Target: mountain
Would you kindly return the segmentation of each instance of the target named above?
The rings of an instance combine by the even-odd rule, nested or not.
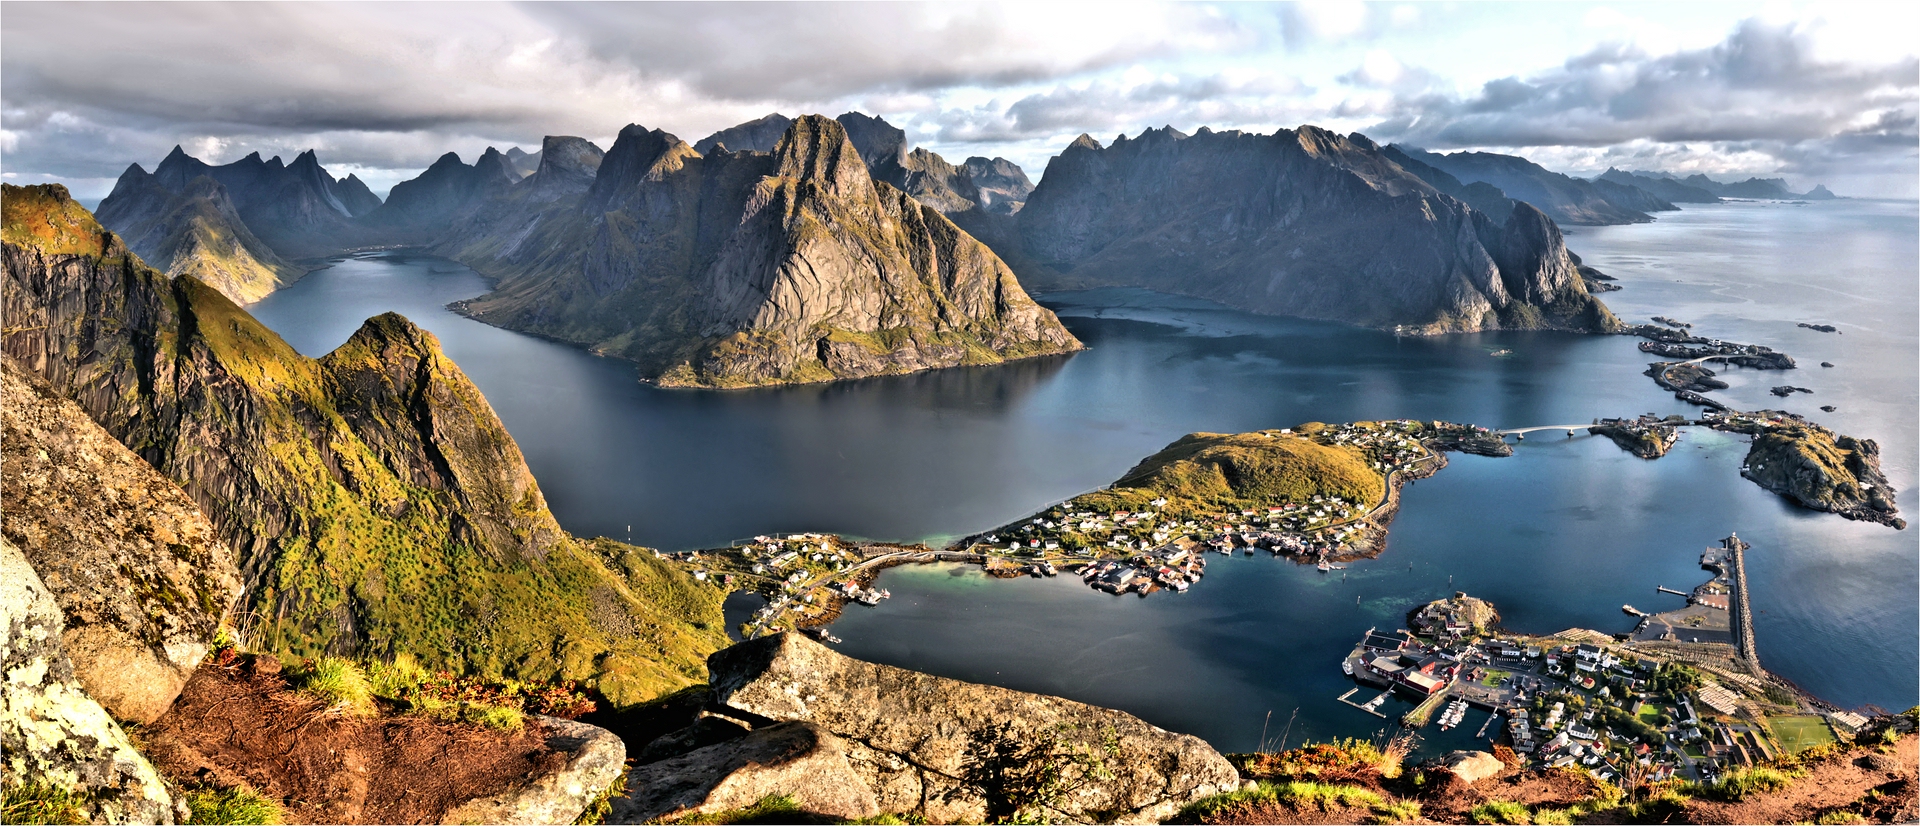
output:
[[[438,239],[462,213],[504,192],[522,178],[505,155],[489,146],[472,166],[464,164],[456,153],[446,153],[419,176],[394,186],[385,204],[355,221],[365,232],[387,244],[426,244]]]
[[[725,644],[719,594],[644,551],[607,540],[576,540],[555,523],[516,445],[478,390],[442,352],[435,338],[393,313],[370,319],[346,343],[320,359],[305,358],[223,295],[191,276],[170,278],[146,266],[57,186],[6,187],[0,201],[5,206],[0,307],[9,321],[0,350],[15,365],[37,375],[186,492],[240,560],[246,638],[256,647],[288,656],[344,655],[387,658],[407,652],[429,668],[529,680],[578,679],[594,685],[618,706],[640,702],[700,679],[702,657]]]
[[[990,211],[1011,213],[1017,211],[1034,189],[1034,185],[1019,166],[1003,158],[997,157],[990,159],[974,155],[964,162],[963,168],[979,194],[976,200],[982,208]]]
[[[338,192],[338,182],[325,172],[312,149],[298,155],[292,164],[284,164],[278,156],[264,162],[256,152],[227,165],[213,166],[191,157],[177,145],[152,173],[169,192],[183,192],[188,182],[205,174],[226,187],[238,213],[254,233],[286,258],[312,257],[332,251],[331,241],[354,215]]]
[[[1505,328],[1604,331],[1619,324],[1608,310],[1589,294],[1554,222],[1531,205],[1517,202],[1504,214],[1488,215],[1442,192],[1392,161],[1375,143],[1358,134],[1344,138],[1315,126],[1263,135],[1202,129],[1190,137],[1170,128],[1153,129],[1105,148],[1085,134],[1056,156],[1017,216],[1019,251],[1029,262],[1022,276],[1042,287],[1134,286],[1199,297],[1258,312],[1318,318],[1427,333]]]
[[[238,303],[253,303],[306,271],[285,261],[252,233],[239,215],[226,188],[208,175],[194,177],[178,192],[170,191],[136,163],[125,171],[99,209],[99,222],[117,231],[136,254],[171,277],[192,275]]]
[[[1629,172],[1610,167],[1607,171],[1596,178],[1595,182],[1604,181],[1633,186],[1673,203],[1719,203],[1720,199],[1709,191],[1669,178]]]
[[[482,321],[574,342],[640,363],[645,378],[670,386],[741,386],[819,381],[1006,360],[1076,350],[1081,344],[1023,291],[1011,270],[988,249],[931,208],[871,175],[840,122],[807,115],[793,122],[772,153],[718,151],[704,156],[671,134],[635,125],[624,128],[589,182],[550,172],[551,138],[542,170],[466,220],[436,250],[497,279],[498,290],[461,306]]]
[[[1610,168],[1604,177],[1617,173],[1643,180],[1671,182],[1712,196],[1738,198],[1780,200],[1827,200],[1839,198],[1823,185],[1817,185],[1806,193],[1793,193],[1783,178],[1765,179],[1754,177],[1736,183],[1723,183],[1698,172],[1682,179],[1670,172],[1639,170],[1624,173]]]
[[[710,154],[717,148],[723,147],[730,151],[771,152],[792,124],[792,118],[776,113],[772,113],[760,118],[718,131],[694,143],[695,150],[704,156]]]
[[[1446,155],[1395,145],[1389,148],[1448,174],[1465,183],[1482,182],[1498,188],[1508,197],[1529,202],[1559,223],[1578,225],[1604,225],[1648,222],[1654,220],[1645,212],[1676,210],[1674,205],[1645,192],[1610,184],[1603,185],[1553,172],[1520,157],[1480,152],[1462,152]]]

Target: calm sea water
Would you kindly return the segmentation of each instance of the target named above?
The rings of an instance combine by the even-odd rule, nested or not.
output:
[[[1512,426],[1585,422],[1603,415],[1694,412],[1651,384],[1633,338],[1505,332],[1415,340],[1325,323],[1251,315],[1196,301],[1120,289],[1043,296],[1090,349],[1074,356],[811,387],[725,392],[661,391],[637,384],[630,365],[463,319],[442,306],[487,289],[477,274],[445,259],[384,252],[341,260],[250,308],[302,352],[316,356],[343,342],[366,316],[395,309],[429,329],[482,389],[521,445],[559,520],[570,530],[672,549],[718,545],[758,533],[821,529],[872,538],[939,541],[1001,524],[1113,480],[1139,459],[1189,431],[1239,431],[1317,421],[1407,417]],[[1508,628],[1543,633],[1576,626],[1624,632],[1623,602],[1658,611],[1679,603],[1653,590],[1698,582],[1698,549],[1734,530],[1750,541],[1759,651],[1767,666],[1835,703],[1906,708],[1920,699],[1920,563],[1915,534],[1800,510],[1737,477],[1744,439],[1691,430],[1668,458],[1643,462],[1594,437],[1538,433],[1509,458],[1456,457],[1446,471],[1409,489],[1385,555],[1330,575],[1264,557],[1219,559],[1187,595],[1107,596],[1065,579],[992,581],[958,566],[900,567],[882,576],[896,598],[836,622],[843,652],[866,659],[1112,706],[1236,751],[1256,746],[1270,711],[1269,741],[1371,734],[1387,723],[1333,700],[1351,684],[1338,671],[1338,659],[1368,626],[1397,627],[1408,609],[1458,589],[1495,600]],[[1792,374],[1727,369],[1724,399],[1739,408],[1786,407],[1879,443],[1903,513],[1915,515],[1915,423],[1919,413],[1915,203],[1847,201],[1803,206],[1737,203],[1664,214],[1656,224],[1580,231],[1568,243],[1627,288],[1604,298],[1625,319],[1661,314],[1697,323],[1695,331],[1782,348],[1804,365]],[[1464,743],[1481,721],[1478,713],[1432,748]],[[1816,390],[1781,401],[1765,390],[1783,382]],[[1839,324],[1841,336],[1794,327],[1797,321]]]

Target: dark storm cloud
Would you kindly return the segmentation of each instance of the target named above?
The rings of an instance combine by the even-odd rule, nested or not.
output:
[[[1920,65],[1911,57],[1889,65],[1869,66],[1816,61],[1807,31],[1793,25],[1771,26],[1751,19],[1739,25],[1727,40],[1710,48],[1651,57],[1625,46],[1606,46],[1570,60],[1558,70],[1528,79],[1510,77],[1489,82],[1476,94],[1465,97],[1428,93],[1397,99],[1391,106],[1395,113],[1367,131],[1377,137],[1437,148],[1477,146],[1604,146],[1640,139],[1667,142],[1774,142],[1780,144],[1832,138],[1889,112],[1912,116]]]

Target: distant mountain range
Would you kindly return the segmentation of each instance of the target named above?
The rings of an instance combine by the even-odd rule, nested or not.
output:
[[[379,200],[357,177],[333,178],[309,150],[288,164],[254,154],[225,166],[208,165],[177,148],[150,173],[131,165],[99,208],[99,218],[143,258],[173,276],[190,273],[241,303],[257,300],[311,268],[297,263],[355,248],[414,245],[453,257],[496,279],[499,289],[464,306],[477,319],[570,341],[639,362],[648,378],[668,384],[727,386],[831,379],[994,361],[1073,349],[1079,344],[1023,290],[1125,285],[1203,297],[1258,312],[1311,317],[1424,333],[1502,328],[1610,329],[1614,318],[1590,293],[1607,288],[1566,249],[1557,226],[1644,222],[1654,213],[1723,198],[1825,198],[1825,187],[1797,195],[1776,178],[1733,183],[1613,169],[1589,181],[1549,171],[1523,158],[1479,152],[1442,154],[1304,127],[1272,134],[1154,129],[1105,147],[1084,135],[1051,161],[1039,187],[1005,158],[971,157],[958,164],[910,143],[904,131],[877,117],[851,112],[832,119],[771,114],[686,143],[667,133],[631,126],[607,152],[579,137],[549,136],[538,152],[486,149],[471,165],[450,152]]]

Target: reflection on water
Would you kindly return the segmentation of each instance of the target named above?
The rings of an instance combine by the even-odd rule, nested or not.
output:
[[[668,549],[715,546],[759,533],[818,530],[882,539],[941,539],[990,528],[1113,480],[1144,456],[1190,431],[1233,432],[1319,421],[1412,417],[1508,426],[1576,422],[1617,414],[1694,412],[1640,374],[1649,359],[1626,338],[1527,332],[1408,338],[1326,323],[1248,315],[1198,301],[1118,289],[1042,296],[1091,349],[1073,356],[825,385],[745,391],[663,391],[638,384],[630,365],[463,319],[442,306],[486,289],[478,275],[443,259],[383,252],[342,261],[256,304],[254,313],[309,356],[339,345],[366,316],[396,309],[435,333],[490,400],[522,447],[560,522],[575,533],[627,538]],[[1841,705],[1913,706],[1920,660],[1916,535],[1797,509],[1736,476],[1744,439],[1691,429],[1668,458],[1643,462],[1596,438],[1536,435],[1511,460],[1465,457],[1409,490],[1384,557],[1352,567],[1344,581],[1265,558],[1219,562],[1189,595],[1112,598],[1066,580],[995,582],[927,567],[886,572],[895,599],[835,624],[848,652],[883,662],[1116,706],[1231,749],[1252,747],[1266,711],[1317,737],[1369,733],[1381,721],[1337,703],[1339,654],[1370,625],[1397,628],[1406,609],[1459,588],[1495,600],[1511,628],[1546,633],[1577,625],[1618,632],[1631,625],[1618,606],[1664,607],[1655,585],[1684,589],[1698,579],[1697,550],[1733,530],[1756,545],[1749,564],[1761,658],[1767,666]],[[1902,509],[1913,515],[1917,399],[1913,204],[1838,202],[1793,213],[1740,204],[1663,214],[1657,224],[1578,231],[1569,244],[1627,288],[1604,297],[1625,318],[1670,314],[1711,335],[1770,345],[1801,359],[1791,382],[1817,392],[1783,401],[1765,393],[1780,375],[1729,368],[1722,397],[1741,408],[1786,407],[1879,442]],[[1799,320],[1845,324],[1845,335],[1825,335],[1793,326]]]

